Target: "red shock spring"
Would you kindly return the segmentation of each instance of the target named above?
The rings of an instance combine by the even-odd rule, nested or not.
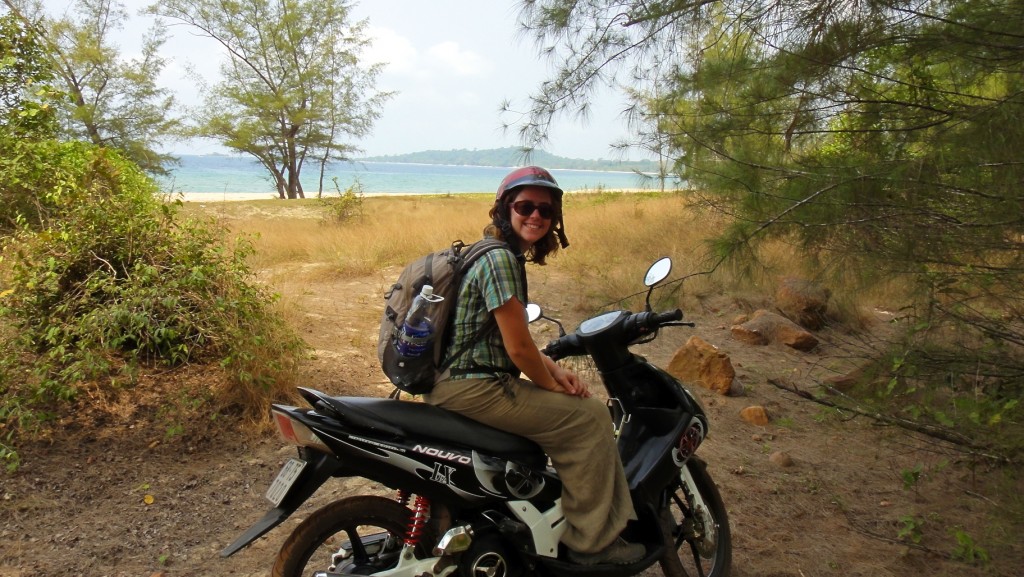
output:
[[[405,540],[405,546],[414,547],[418,545],[425,529],[430,505],[429,499],[423,496],[417,495],[415,501],[414,509],[411,515]]]

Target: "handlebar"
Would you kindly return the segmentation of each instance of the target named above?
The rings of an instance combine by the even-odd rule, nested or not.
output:
[[[592,334],[581,335],[580,330],[550,342],[541,352],[554,360],[588,354],[587,342],[603,341],[604,345],[626,348],[642,337],[651,333],[664,326],[693,326],[693,323],[679,323],[683,317],[683,312],[679,309],[660,313],[652,312],[626,313],[625,317]]]
[[[551,342],[541,350],[543,354],[556,361],[566,357],[583,355],[587,353],[577,334],[573,333],[561,337]]]
[[[677,308],[676,310],[663,313],[640,313],[643,314],[648,314],[653,316],[653,320],[651,323],[651,328],[657,328],[668,324],[674,322],[682,320],[683,316],[682,310]]]

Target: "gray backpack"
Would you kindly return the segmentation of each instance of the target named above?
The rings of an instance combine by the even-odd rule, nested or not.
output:
[[[448,329],[463,277],[473,263],[488,251],[500,248],[509,249],[507,244],[492,238],[487,238],[466,246],[461,240],[453,242],[450,248],[428,254],[409,263],[384,296],[386,303],[380,328],[378,355],[383,370],[397,390],[415,395],[429,393],[454,361],[470,347],[466,346],[442,359],[450,339]],[[445,298],[434,305],[434,332],[432,345],[425,354],[417,357],[405,357],[398,352],[395,344],[410,307],[424,285],[432,285],[434,294]],[[495,327],[493,318],[470,343],[474,343]]]

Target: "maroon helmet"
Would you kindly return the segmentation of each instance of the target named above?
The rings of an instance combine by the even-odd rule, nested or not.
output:
[[[503,200],[506,194],[525,186],[534,186],[552,189],[552,199],[556,204],[560,204],[563,192],[551,174],[546,170],[537,166],[529,166],[514,170],[503,179],[497,190],[496,200]]]

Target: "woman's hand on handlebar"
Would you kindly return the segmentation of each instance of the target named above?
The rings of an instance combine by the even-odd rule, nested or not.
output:
[[[573,371],[563,368],[546,356],[544,356],[545,362],[554,379],[558,384],[564,394],[585,398],[589,398],[591,395],[588,384],[581,379]]]
[[[587,398],[591,397],[591,393],[589,389],[589,385],[581,379],[574,372],[567,370],[563,370],[561,377],[556,376],[556,379],[565,390],[566,394]]]

